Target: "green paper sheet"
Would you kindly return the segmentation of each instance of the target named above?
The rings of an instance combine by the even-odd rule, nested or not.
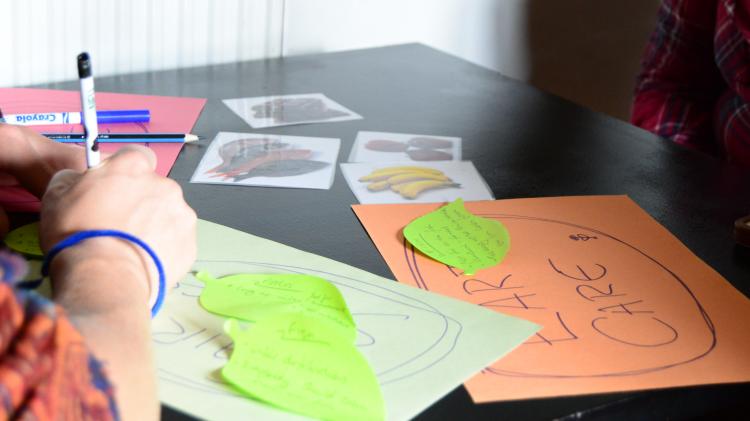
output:
[[[506,228],[497,221],[479,217],[472,214],[464,208],[462,198],[444,206],[435,211],[418,218],[405,227],[403,231],[404,237],[416,248],[425,255],[442,263],[461,269],[467,275],[472,275],[478,270],[496,265],[504,258],[510,246],[510,237]]]
[[[200,297],[200,303],[207,310],[223,316],[250,321],[257,321],[276,314],[297,312],[332,323],[341,336],[350,344],[354,342],[356,331],[353,319],[340,292],[333,284],[319,277],[299,274],[236,274],[216,279],[206,272],[200,272],[195,275],[197,279],[206,284]]]
[[[503,315],[481,307],[407,286],[336,261],[200,219],[198,223],[198,255],[194,270],[204,270],[217,277],[240,273],[270,274],[303,274],[327,279],[338,288],[345,300],[357,327],[355,345],[377,376],[385,403],[387,420],[409,420],[490,364],[512,350],[536,332],[540,326],[524,320]],[[305,420],[309,418],[248,398],[223,380],[220,373],[232,353],[233,341],[224,331],[225,317],[207,312],[197,302],[205,285],[189,274],[167,297],[161,311],[153,321],[152,330],[161,401],[167,405],[204,420],[251,419],[274,420]]]
[[[254,398],[297,413],[324,420],[381,420],[385,417],[383,399],[378,382],[367,361],[351,343],[341,339],[340,334],[330,323],[297,313],[288,313],[268,317],[243,330],[235,319],[227,322],[228,333],[235,343],[229,363],[222,369],[222,375],[227,381]]]

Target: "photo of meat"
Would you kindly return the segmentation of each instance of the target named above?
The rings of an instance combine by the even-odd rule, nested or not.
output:
[[[340,143],[340,139],[220,132],[208,148],[191,180],[194,183],[227,184],[238,184],[271,187],[308,188],[329,189],[332,183]]]
[[[281,142],[277,139],[259,138],[244,138],[229,142],[221,146],[218,152],[222,160],[221,164],[206,171],[205,174],[211,177],[219,177],[230,178],[234,181],[238,181],[253,177],[263,176],[268,177],[284,177],[304,174],[321,169],[329,165],[328,163],[309,159],[312,155],[312,151],[308,149],[295,149],[288,144]]]

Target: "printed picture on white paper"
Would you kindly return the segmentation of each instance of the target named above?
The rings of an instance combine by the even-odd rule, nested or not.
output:
[[[321,93],[307,94],[226,99],[222,102],[253,128],[262,128],[311,123],[335,122],[362,119],[359,115]]]
[[[494,196],[484,180],[470,161],[450,161],[415,164],[400,162],[343,163],[339,165],[350,188],[361,204],[404,203],[424,203],[447,202],[460,198],[466,201],[493,200]]]
[[[457,137],[381,132],[359,131],[348,159],[349,162],[395,162],[399,161],[416,162],[449,161],[461,161],[462,139]]]
[[[249,133],[220,132],[208,148],[191,179],[191,183],[216,184],[230,184],[254,186],[321,189],[328,189],[332,186],[340,143],[340,139],[328,138],[289,136]]]

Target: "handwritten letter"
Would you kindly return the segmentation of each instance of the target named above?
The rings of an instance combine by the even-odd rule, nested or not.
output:
[[[510,238],[507,230],[500,222],[479,217],[470,213],[464,208],[462,198],[453,202],[415,220],[405,227],[403,233],[407,240],[422,253],[438,261],[463,270],[466,275],[472,274],[477,270],[496,265],[503,259],[510,246]]]
[[[205,272],[199,272],[195,277],[206,284],[200,297],[200,304],[210,312],[224,316],[250,321],[257,321],[269,316],[282,313],[299,313],[312,317],[316,317],[331,323],[352,344],[356,335],[355,323],[340,292],[334,285],[322,278],[307,275],[291,274],[238,274],[215,279]]]
[[[352,344],[343,341],[340,335],[325,322],[297,314],[285,314],[264,319],[244,331],[236,320],[230,320],[227,324],[227,331],[234,341],[235,347],[229,362],[222,370],[223,377],[239,389],[255,398],[279,407],[319,419],[336,420],[381,420],[385,418],[384,400],[376,377],[367,361]]]

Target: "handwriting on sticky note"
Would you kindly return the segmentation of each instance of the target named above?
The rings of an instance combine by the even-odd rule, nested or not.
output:
[[[227,381],[252,397],[284,409],[320,419],[333,420],[381,420],[385,418],[384,400],[376,377],[367,361],[351,343],[344,341],[328,322],[298,314],[289,313],[265,318],[246,329],[242,328],[236,320],[229,320],[225,328],[234,342],[234,349],[228,363],[222,370],[222,375]]]
[[[257,321],[269,316],[281,313],[300,313],[332,323],[351,344],[357,335],[354,321],[343,297],[338,289],[327,280],[317,277],[299,274],[237,274],[215,279],[205,272],[199,272],[195,277],[206,284],[200,297],[200,304],[210,312],[229,317],[250,321]]]
[[[9,232],[4,241],[11,250],[28,255],[41,257],[43,254],[39,244],[38,226],[38,222],[34,222],[20,227]]]
[[[472,274],[477,270],[496,265],[504,258],[510,246],[510,237],[506,228],[500,222],[475,216],[464,208],[462,198],[457,200],[435,211],[417,218],[404,228],[403,233],[405,237],[413,246],[426,255],[438,261],[463,270],[466,275]]]

